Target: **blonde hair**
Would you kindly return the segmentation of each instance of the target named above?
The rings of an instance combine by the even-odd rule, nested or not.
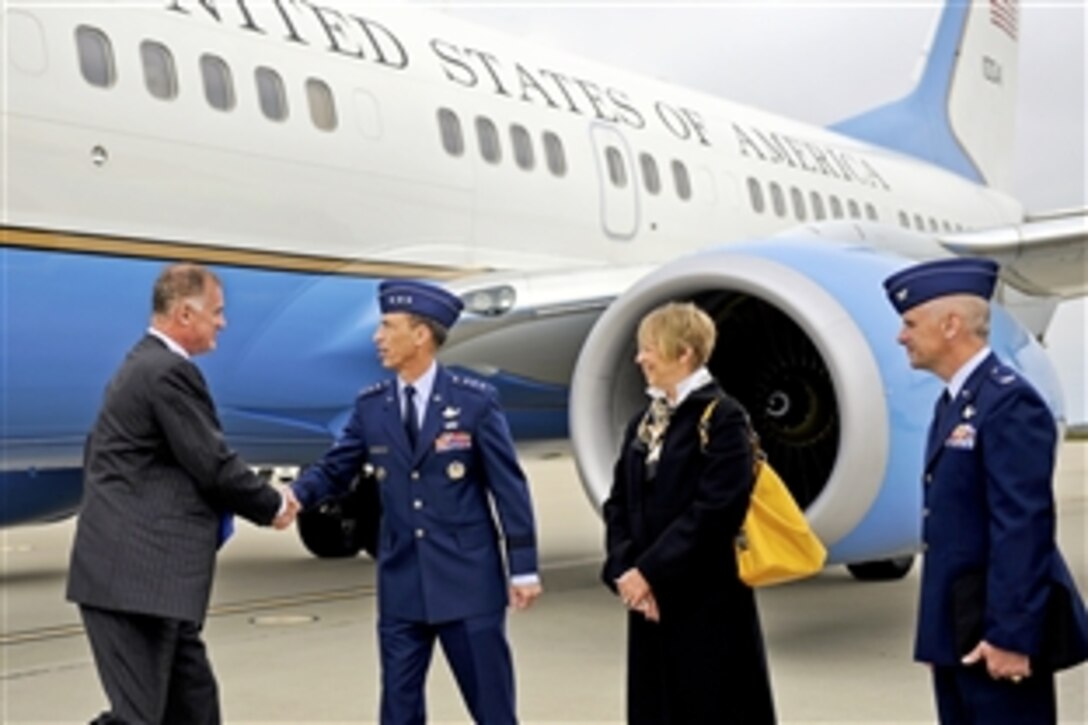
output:
[[[678,360],[685,350],[691,350],[695,368],[706,364],[715,345],[717,332],[714,324],[710,317],[693,303],[670,302],[656,308],[643,317],[638,327],[637,338],[640,345],[655,347],[667,360]]]

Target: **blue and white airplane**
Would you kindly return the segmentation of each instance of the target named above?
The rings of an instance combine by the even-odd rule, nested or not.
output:
[[[911,369],[894,341],[899,321],[883,298],[882,278],[916,259],[987,254],[1003,264],[992,346],[1032,379],[1062,420],[1061,395],[1051,366],[1038,342],[1059,300],[1084,294],[1085,210],[1028,219],[1009,189],[1017,68],[1017,2],[947,3],[940,15],[918,85],[905,99],[824,129],[562,54],[418,9],[332,0],[170,0],[41,2],[5,4],[0,106],[3,167],[0,292],[0,526],[52,520],[73,514],[79,501],[81,449],[106,381],[147,323],[150,285],[164,262],[186,258],[214,265],[226,286],[230,324],[215,354],[201,359],[232,445],[253,463],[299,466],[318,457],[343,424],[356,391],[382,374],[370,337],[377,320],[376,281],[395,276],[443,280],[466,300],[468,312],[444,350],[445,362],[470,368],[497,384],[526,453],[569,440],[590,502],[598,507],[606,494],[621,427],[642,400],[632,338],[640,314],[666,299],[693,299],[713,314],[721,337],[711,369],[752,412],[767,449],[831,553],[860,577],[902,576],[919,544],[921,448],[938,382]],[[350,499],[307,519],[302,538],[319,555],[355,554],[367,536]]]

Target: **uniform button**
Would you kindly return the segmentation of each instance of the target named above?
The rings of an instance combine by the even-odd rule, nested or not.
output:
[[[924,508],[923,507],[922,513],[923,517],[928,517],[930,513],[930,511],[928,507]]]
[[[411,479],[414,480],[418,480],[419,478],[419,472],[417,471],[412,471],[410,475]]]
[[[413,501],[413,508],[417,510],[421,509],[423,507],[423,503],[421,500],[417,499]]]
[[[415,535],[417,539],[421,539],[424,538],[425,534],[425,530],[421,528],[415,530]]]
[[[921,546],[921,551],[924,552],[928,551],[928,543],[923,542]]]
[[[927,473],[924,479],[926,483],[931,483],[932,481],[932,475],[931,473]]]

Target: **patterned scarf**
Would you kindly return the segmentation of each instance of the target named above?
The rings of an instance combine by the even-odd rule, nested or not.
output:
[[[653,398],[639,425],[637,433],[639,440],[645,445],[647,452],[645,460],[647,467],[653,470],[660,457],[665,435],[669,424],[672,412],[666,397],[662,396]]]

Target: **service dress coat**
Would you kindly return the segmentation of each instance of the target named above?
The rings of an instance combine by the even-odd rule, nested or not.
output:
[[[1088,627],[1083,604],[1055,542],[1055,510],[1052,486],[1057,432],[1053,415],[1033,387],[991,353],[970,375],[956,398],[939,408],[931,426],[925,457],[923,527],[924,556],[915,651],[916,660],[940,666],[958,666],[963,655],[982,639],[1000,648],[1037,658],[1048,635],[1048,606],[1056,592],[1067,605],[1062,646],[1081,659],[1088,654]],[[1038,662],[1032,664],[1037,676],[1046,676]]]
[[[660,623],[650,623],[639,613],[628,614],[627,718],[630,723],[731,723],[754,725],[776,721],[761,630],[753,591],[738,579],[732,544],[745,516],[754,482],[746,416],[741,407],[712,382],[692,392],[672,413],[654,475],[648,476],[645,445],[636,435],[643,412],[628,424],[614,474],[612,489],[604,505],[607,556],[602,573],[603,582],[615,592],[615,580],[633,566],[646,578],[659,605]],[[709,403],[720,398],[709,422],[709,439],[705,452],[700,445],[699,421]]]
[[[131,351],[107,387],[103,404],[85,445],[83,497],[70,560],[67,593],[69,601],[101,609],[199,623],[204,621],[212,586],[222,515],[232,511],[260,525],[270,524],[282,505],[280,492],[260,480],[226,444],[207,385],[198,367],[149,333]]]
[[[472,377],[452,373],[439,365],[415,448],[410,450],[394,378],[379,382],[358,394],[351,418],[334,446],[293,485],[305,509],[341,492],[366,464],[372,468],[379,490],[382,511],[377,555],[379,610],[382,617],[437,624],[504,610],[508,602],[509,576],[537,573],[537,553],[534,521],[527,481],[518,463],[508,427],[493,387]]]

